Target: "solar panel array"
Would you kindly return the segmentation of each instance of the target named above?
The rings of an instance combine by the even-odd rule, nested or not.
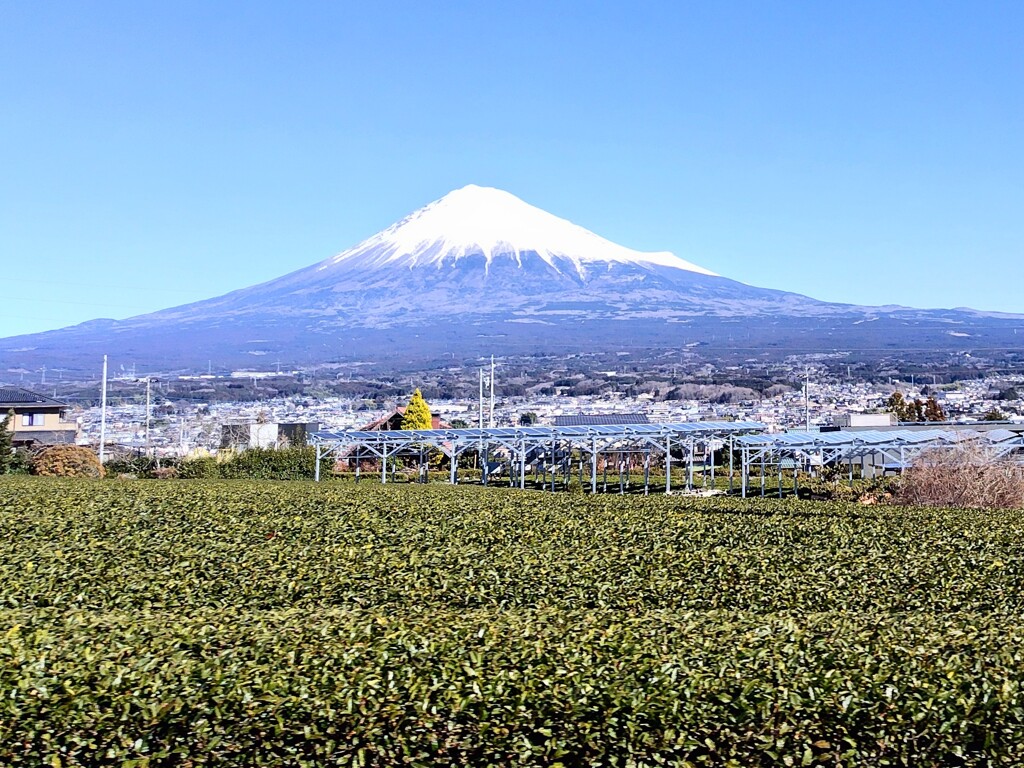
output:
[[[427,443],[444,441],[485,442],[489,440],[512,441],[524,440],[537,442],[563,439],[653,437],[669,436],[678,437],[703,437],[729,435],[764,431],[766,427],[763,423],[746,421],[710,421],[655,424],[629,424],[567,426],[561,427],[539,426],[425,430],[393,430],[361,431],[357,430],[319,431],[310,436],[313,441],[323,443],[337,442],[349,444],[362,443],[376,443],[392,441],[412,442],[421,441]]]
[[[902,430],[872,431],[851,432],[792,432],[777,434],[743,435],[736,438],[738,445],[754,448],[773,447],[792,449],[797,448],[883,446],[915,445],[953,443],[977,439],[983,440],[993,444],[1019,442],[1024,446],[1024,435],[1007,430],[996,430],[989,432],[969,430]]]

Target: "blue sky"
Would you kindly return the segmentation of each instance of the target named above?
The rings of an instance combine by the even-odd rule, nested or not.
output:
[[[497,186],[631,248],[667,251],[744,282],[854,303],[958,306],[1024,312],[1024,4],[931,2],[482,3],[30,2],[0,0],[0,259],[8,288],[0,305],[0,336],[44,330],[100,317],[123,317],[212,296],[272,278],[332,255],[451,190],[469,183]]]

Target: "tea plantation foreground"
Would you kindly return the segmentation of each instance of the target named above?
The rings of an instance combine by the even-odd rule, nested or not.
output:
[[[970,512],[668,497],[590,497],[478,488],[251,482],[70,481],[13,477],[0,484],[0,764],[18,766],[621,765],[1024,765],[1024,598],[1024,512]]]

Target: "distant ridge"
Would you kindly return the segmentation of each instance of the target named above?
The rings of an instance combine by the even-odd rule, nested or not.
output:
[[[122,320],[97,320],[45,333],[0,339],[0,371],[41,366],[92,370],[103,353],[155,370],[204,369],[211,360],[222,366],[246,367],[263,357],[300,366],[355,359],[392,367],[479,354],[570,353],[630,349],[692,349],[699,344],[702,354],[784,354],[788,351],[947,349],[1019,345],[1014,329],[1024,330],[1024,317],[966,310],[921,310],[904,307],[867,307],[823,302],[794,293],[746,285],[667,252],[646,253],[623,247],[498,189],[469,185],[445,195],[377,234],[336,255],[276,279],[210,299]]]

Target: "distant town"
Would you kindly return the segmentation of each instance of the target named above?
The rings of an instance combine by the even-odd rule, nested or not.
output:
[[[797,356],[782,362],[749,361],[719,366],[688,352],[661,355],[661,359],[635,359],[630,355],[579,355],[563,358],[495,358],[492,406],[491,360],[483,358],[437,369],[377,376],[369,364],[336,364],[301,370],[215,370],[212,365],[206,373],[147,375],[119,367],[110,374],[107,398],[106,445],[111,455],[144,452],[159,457],[178,457],[225,448],[280,445],[295,437],[285,425],[301,425],[303,432],[362,428],[375,423],[404,404],[418,387],[441,423],[454,427],[554,424],[557,418],[585,414],[636,414],[652,422],[747,420],[764,423],[771,431],[897,425],[897,415],[886,412],[890,397],[899,391],[907,401],[932,399],[939,405],[943,421],[960,424],[987,421],[1024,424],[1024,372],[995,370],[984,360],[962,359],[909,374],[883,364],[856,371],[838,355]],[[57,435],[50,426],[15,425],[23,439],[99,445],[101,414],[98,381],[65,381],[58,370],[6,376],[11,386],[40,395],[59,416]]]

